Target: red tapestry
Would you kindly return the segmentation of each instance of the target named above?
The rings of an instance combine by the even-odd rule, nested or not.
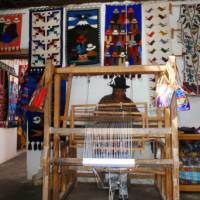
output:
[[[22,21],[22,14],[15,14],[11,15],[0,15],[0,54],[6,54],[12,52],[19,52],[20,50],[21,37]]]

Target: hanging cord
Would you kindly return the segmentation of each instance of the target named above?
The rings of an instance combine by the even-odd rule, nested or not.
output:
[[[88,123],[86,123],[85,128],[85,137],[84,146],[83,157],[87,157],[88,156],[88,152],[87,150],[88,142],[91,140],[89,140],[91,136],[91,131],[89,134],[88,131]],[[90,82],[90,78],[88,75],[87,79],[87,83],[86,94],[86,100],[85,104],[88,104],[89,94]],[[86,113],[88,116],[89,118],[89,108],[87,109],[86,107]]]
[[[127,20],[128,14],[128,10],[127,12],[128,7],[126,3],[125,5],[126,13],[125,25],[126,33],[126,39],[125,43],[126,47],[125,45],[126,51],[126,56],[125,65],[128,66],[129,65],[128,58],[128,42],[127,44],[128,38],[128,20],[127,22],[128,18]]]
[[[89,95],[90,83],[90,77],[88,75],[87,79],[87,83],[86,96],[86,104],[88,104]]]

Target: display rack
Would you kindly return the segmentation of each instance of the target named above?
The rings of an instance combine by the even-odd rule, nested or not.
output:
[[[43,200],[54,199],[52,200],[64,199],[68,195],[75,183],[79,174],[76,170],[81,166],[83,166],[83,160],[76,157],[77,145],[80,137],[84,137],[84,128],[77,128],[75,125],[76,119],[73,113],[73,108],[68,115],[70,109],[69,106],[71,93],[72,79],[76,76],[85,76],[120,75],[149,74],[155,74],[159,76],[166,72],[167,69],[165,65],[136,66],[131,66],[127,67],[123,66],[115,67],[116,66],[102,67],[70,67],[53,69],[54,68],[49,61],[45,69],[45,80],[48,91],[44,109],[44,133],[43,168]],[[155,178],[155,182],[163,198],[167,200],[179,200],[179,158],[177,122],[176,107],[176,101],[175,96],[172,97],[171,109],[164,109],[164,115],[158,108],[156,118],[153,119],[157,124],[156,128],[151,128],[151,121],[148,117],[148,127],[138,128],[132,128],[133,137],[146,137],[152,140],[164,140],[165,142],[162,148],[162,154],[160,159],[135,159],[135,167],[127,170],[137,173],[137,172],[149,174],[153,174]],[[62,94],[60,92],[60,83],[62,79],[67,80],[66,102],[64,116],[60,116],[60,98]],[[51,115],[51,107],[53,95],[54,95],[53,118],[53,127],[51,126],[52,122]],[[170,57],[170,62],[173,69],[175,68],[175,57]],[[52,84],[49,84],[49,80],[53,78],[54,82],[54,94],[52,94]],[[51,152],[50,139],[53,134],[53,152]],[[64,143],[60,139],[61,136],[67,139]],[[53,155],[52,160],[50,155]],[[53,177],[53,183],[51,181]]]

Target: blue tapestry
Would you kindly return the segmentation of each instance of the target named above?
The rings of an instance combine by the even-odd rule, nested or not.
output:
[[[63,37],[63,8],[54,8],[50,9],[44,9],[30,10],[30,46],[29,44],[30,58],[29,63],[31,67],[44,67],[47,59],[51,59],[54,66],[59,67],[63,66],[62,65],[63,43],[62,41]]]
[[[122,5],[118,6],[112,5],[107,5],[106,8],[105,34],[105,38],[104,53],[105,51],[104,60],[104,65],[123,65],[127,60],[130,65],[134,65],[141,64],[141,57],[142,53],[141,40],[142,27],[141,20],[141,4],[135,4],[133,5]]]
[[[97,9],[90,9],[86,10],[71,10],[67,12],[67,17],[66,15],[67,23],[66,37],[67,41],[67,57],[66,55],[67,63],[68,65],[72,64],[81,65],[95,64],[100,63],[100,51],[99,30],[100,30],[99,25],[99,10]]]

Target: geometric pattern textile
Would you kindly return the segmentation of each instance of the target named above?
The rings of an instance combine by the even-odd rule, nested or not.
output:
[[[184,68],[183,87],[190,95],[199,95],[200,93],[200,36],[199,38],[200,32],[200,4],[194,4],[192,5],[181,5],[180,10],[180,16],[179,21],[181,24],[181,41],[183,45],[182,51],[183,51]]]
[[[141,56],[142,52],[141,43],[141,34],[142,30],[141,19],[141,4],[127,4],[129,5],[123,4],[125,5],[106,5],[105,33],[104,56],[104,65],[108,66],[111,65],[124,65],[126,61],[131,65],[141,64]]]
[[[62,42],[63,34],[63,8],[55,8],[49,9],[42,8],[44,9],[30,10],[30,43],[29,48],[30,54],[29,63],[31,67],[44,67],[47,59],[51,59],[54,66],[59,67],[63,66],[62,65],[62,53],[63,48],[62,46],[63,40]]]
[[[22,14],[11,14],[9,15],[0,15],[0,53],[3,54],[9,54],[13,52],[19,52],[20,50],[21,37],[22,21]]]
[[[99,9],[82,9],[80,10],[71,10],[67,11],[66,19],[67,21],[66,37],[67,51],[66,59],[68,65],[72,64],[81,65],[85,65],[96,64],[100,63],[100,44],[99,33],[100,29],[99,22]]]

